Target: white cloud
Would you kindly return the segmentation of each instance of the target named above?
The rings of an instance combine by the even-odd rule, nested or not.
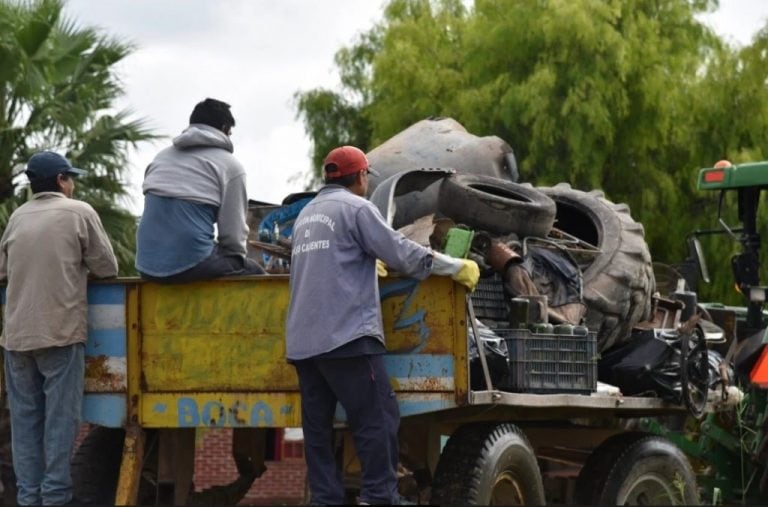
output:
[[[768,21],[768,0],[720,0],[719,8],[715,12],[704,15],[700,18],[732,44],[743,45],[749,44],[756,33],[765,26]]]
[[[288,193],[302,190],[300,184],[288,182],[291,176],[310,170],[310,143],[295,115],[292,96],[297,90],[339,85],[332,56],[342,45],[349,44],[357,34],[366,30],[380,17],[382,0],[279,0],[69,0],[66,12],[82,26],[98,26],[108,33],[137,44],[137,50],[120,65],[119,71],[127,93],[118,106],[129,108],[168,138],[155,144],[145,142],[131,157],[132,211],[140,213],[142,206],[140,187],[144,169],[158,151],[186,126],[194,104],[206,97],[215,97],[230,103],[237,122],[233,135],[235,154],[247,169],[249,198],[278,203]]]
[[[205,97],[215,97],[230,103],[237,122],[234,132],[235,154],[247,169],[249,198],[277,203],[288,193],[302,190],[299,183],[288,183],[291,176],[309,171],[310,143],[295,115],[292,96],[297,90],[338,86],[338,77],[333,64],[333,55],[343,45],[349,44],[356,35],[368,29],[380,18],[384,0],[69,0],[66,13],[84,26],[98,26],[108,33],[134,42],[138,48],[119,68],[127,93],[120,105],[147,119],[162,134],[173,137],[184,128],[194,104]],[[718,11],[702,18],[720,33],[744,45],[767,20],[768,0],[722,0]],[[132,155],[131,181],[135,198],[130,208],[138,214],[142,207],[140,186],[145,166],[168,141],[145,143]]]

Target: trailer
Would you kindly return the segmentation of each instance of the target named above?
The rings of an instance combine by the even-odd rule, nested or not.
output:
[[[120,505],[201,503],[192,486],[195,433],[198,428],[233,428],[232,457],[254,473],[229,487],[224,504],[240,501],[269,458],[275,428],[301,427],[300,398],[295,370],[284,360],[284,325],[289,294],[287,275],[223,279],[182,285],[162,285],[131,278],[91,283],[88,290],[89,317],[83,421],[96,425],[79,448],[72,464],[77,494],[82,500]],[[466,289],[447,278],[432,277],[422,282],[396,277],[379,279],[388,351],[385,360],[401,411],[400,446],[404,476],[401,491],[416,503],[511,504],[576,502],[594,504],[693,504],[699,501],[694,471],[683,453],[664,438],[641,430],[643,418],[685,419],[686,407],[653,398],[625,397],[616,394],[555,392],[550,394],[502,391],[487,383],[483,389],[471,389],[468,330],[470,311]],[[359,486],[359,468],[341,407],[336,413],[338,454],[351,500]]]

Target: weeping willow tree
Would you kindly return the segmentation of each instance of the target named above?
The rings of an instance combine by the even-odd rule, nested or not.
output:
[[[114,111],[115,101],[124,93],[115,69],[116,64],[129,55],[134,48],[129,44],[110,37],[92,28],[83,27],[63,16],[63,0],[44,0],[28,1],[0,0],[0,227],[4,227],[12,211],[27,199],[24,166],[29,157],[37,151],[50,150],[66,155],[75,166],[88,170],[88,174],[78,179],[76,197],[90,203],[100,215],[118,257],[121,274],[133,273],[136,218],[121,205],[127,198],[126,174],[128,150],[142,141],[156,138],[143,120],[132,119],[129,111]]]
[[[736,162],[768,158],[768,32],[762,30],[746,48],[730,47],[699,20],[699,15],[717,8],[717,0],[546,0],[538,1],[476,0],[469,6],[461,0],[390,0],[380,21],[336,54],[341,87],[296,92],[298,113],[314,143],[314,171],[324,153],[340,142],[353,142],[368,151],[413,123],[430,116],[451,116],[476,135],[498,135],[515,149],[522,180],[546,186],[563,181],[583,190],[602,188],[611,200],[630,204],[634,218],[643,223],[654,260],[669,263],[681,262],[686,253],[684,238],[690,230],[715,225],[716,197],[695,190],[696,171],[726,157]],[[708,252],[716,283],[704,296],[734,300],[728,258],[734,245],[713,243]]]

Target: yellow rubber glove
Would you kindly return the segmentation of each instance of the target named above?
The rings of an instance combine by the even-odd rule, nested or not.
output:
[[[466,259],[455,258],[442,253],[433,251],[433,260],[431,273],[450,277],[457,282],[468,287],[470,291],[474,291],[479,279],[480,274],[478,265],[474,261]]]
[[[385,263],[379,259],[377,259],[376,262],[376,271],[378,276],[382,278],[388,276],[388,272]]]
[[[452,277],[453,280],[469,288],[470,291],[474,291],[477,285],[480,275],[479,267],[475,261],[464,259],[460,259],[462,266]]]

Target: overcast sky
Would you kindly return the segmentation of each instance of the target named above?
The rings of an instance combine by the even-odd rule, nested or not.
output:
[[[144,168],[157,152],[185,127],[194,104],[207,96],[230,102],[237,124],[232,134],[236,155],[248,172],[248,192],[250,199],[279,203],[287,193],[301,190],[301,182],[288,180],[309,170],[310,143],[296,114],[292,96],[298,90],[336,86],[339,80],[333,64],[333,54],[343,45],[349,44],[357,34],[368,29],[381,15],[384,0],[69,0],[66,13],[83,25],[99,27],[136,45],[138,49],[118,68],[127,93],[120,106],[130,108],[136,116],[146,118],[154,129],[170,138],[153,143],[144,143],[131,158],[131,183],[135,197],[129,208],[140,214],[142,205],[140,186]],[[768,18],[768,0],[720,0],[720,10],[704,19],[734,44],[746,44]]]

